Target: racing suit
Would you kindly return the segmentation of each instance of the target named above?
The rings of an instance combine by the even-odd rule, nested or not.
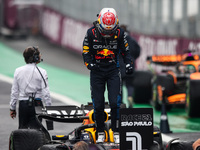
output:
[[[91,96],[93,104],[94,110],[94,115],[97,127],[97,132],[104,132],[104,110],[105,100],[104,93],[107,84],[108,96],[109,103],[111,110],[111,127],[113,131],[118,131],[118,128],[116,128],[116,123],[119,118],[119,110],[121,103],[121,76],[119,66],[119,48],[122,52],[125,64],[132,64],[131,57],[129,53],[129,47],[127,41],[126,36],[121,28],[117,28],[116,32],[114,34],[111,38],[105,38],[101,36],[98,30],[95,25],[88,30],[83,42],[83,53],[82,53],[85,64],[90,71],[90,78]]]

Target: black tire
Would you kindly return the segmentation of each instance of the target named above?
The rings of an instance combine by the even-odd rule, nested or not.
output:
[[[135,71],[134,74],[133,84],[134,86],[134,94],[133,98],[135,103],[149,103],[151,98],[152,98],[152,87],[151,80],[153,76],[153,74],[151,72],[147,71]]]
[[[10,136],[9,146],[9,150],[36,150],[40,147],[45,144],[45,138],[44,133],[38,130],[32,129],[19,129],[12,132]]]
[[[186,110],[189,117],[200,117],[199,109],[200,107],[200,80],[191,80],[189,81],[188,82],[186,95]]]

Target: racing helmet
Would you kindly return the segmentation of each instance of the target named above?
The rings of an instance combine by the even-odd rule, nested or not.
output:
[[[106,38],[112,37],[117,28],[118,28],[119,24],[118,17],[114,8],[103,8],[100,12],[99,16],[98,14],[97,27],[101,35]]]

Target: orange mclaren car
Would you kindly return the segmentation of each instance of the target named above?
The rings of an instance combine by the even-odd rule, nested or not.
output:
[[[173,69],[170,69],[164,70],[160,73],[155,73],[155,71],[153,71],[152,85],[152,89],[153,91],[151,103],[155,108],[156,110],[160,110],[162,102],[164,102],[168,106],[177,105],[181,105],[180,104],[185,106],[188,114],[191,117],[200,117],[199,109],[200,107],[200,57],[197,55],[193,55],[191,51],[188,51],[188,52],[182,55],[165,55],[159,56],[153,55],[155,56],[148,57],[147,61],[150,66],[152,63],[164,66],[173,66]]]

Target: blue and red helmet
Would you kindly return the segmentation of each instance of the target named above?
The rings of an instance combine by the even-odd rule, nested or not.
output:
[[[99,26],[98,24],[98,29],[102,36],[108,38],[112,36],[118,27],[119,25],[118,17],[116,13],[115,9],[111,8],[103,8],[100,12],[99,16],[98,17],[98,21],[97,19]]]

